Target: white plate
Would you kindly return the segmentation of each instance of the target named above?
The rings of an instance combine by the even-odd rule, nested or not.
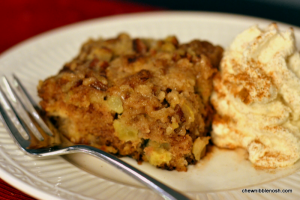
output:
[[[36,93],[36,86],[39,80],[56,73],[62,67],[64,63],[72,59],[78,52],[81,43],[91,37],[112,37],[121,32],[127,32],[133,36],[159,38],[169,35],[176,35],[182,43],[198,37],[226,47],[239,32],[257,23],[263,27],[267,26],[271,21],[234,15],[198,12],[156,12],[152,13],[134,14],[98,19],[68,26],[40,35],[24,42],[10,49],[0,56],[0,71],[4,74],[16,73],[21,79],[34,97],[38,100]],[[132,200],[149,199],[160,199],[159,197],[132,179],[95,158],[79,154],[40,160],[34,159],[25,155],[18,149],[1,124],[0,129],[0,177],[17,188],[39,199],[128,199]],[[299,162],[289,168],[281,170],[265,170],[255,169],[246,158],[246,153],[242,150],[231,151],[214,149],[204,160],[194,166],[190,166],[188,172],[167,171],[155,168],[146,163],[139,165],[133,160],[129,158],[123,158],[128,162],[169,185],[187,194],[195,199],[239,199],[243,198],[268,199],[283,199],[300,198],[300,183]],[[292,193],[275,194],[271,193],[263,194],[255,193],[251,194],[243,193],[241,189],[251,189],[260,189],[264,188],[273,189],[292,189]],[[300,28],[294,28],[299,48],[300,34]],[[287,29],[288,25],[280,24],[281,29]]]

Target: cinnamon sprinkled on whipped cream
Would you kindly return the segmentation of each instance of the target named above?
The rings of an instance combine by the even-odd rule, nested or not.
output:
[[[236,37],[234,41],[225,52],[221,62],[219,74],[214,79],[214,87],[215,91],[212,95],[211,100],[217,112],[214,118],[213,124],[212,139],[215,145],[225,148],[234,148],[241,147],[247,149],[249,153],[249,159],[254,165],[267,168],[275,168],[291,165],[299,159],[300,153],[300,57],[295,44],[295,37],[292,29],[281,32],[276,24],[271,24],[265,29],[260,29],[257,25],[246,30]]]

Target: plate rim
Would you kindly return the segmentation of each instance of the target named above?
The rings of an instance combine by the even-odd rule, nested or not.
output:
[[[284,26],[294,27],[292,28],[300,30],[298,26],[270,19],[244,15],[238,14],[221,12],[199,11],[146,11],[142,12],[120,14],[89,19],[81,21],[68,24],[44,31],[19,42],[0,53],[0,60],[8,54],[18,48],[41,38],[46,37],[53,34],[64,31],[69,29],[78,28],[85,25],[91,25],[95,23],[100,23],[118,20],[126,20],[138,17],[150,17],[154,16],[156,17],[160,15],[164,17],[168,16],[168,17],[172,16],[173,17],[177,15],[181,15],[182,17],[189,16],[187,17],[196,16],[207,17],[211,16],[215,17],[217,16],[227,20],[231,18],[236,17],[248,21],[260,21],[265,23],[268,22],[274,22]]]

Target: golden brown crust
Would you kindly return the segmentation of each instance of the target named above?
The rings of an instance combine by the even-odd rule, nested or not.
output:
[[[176,37],[172,36],[163,40],[141,39],[132,39],[126,34],[120,34],[117,38],[109,39],[90,40],[82,46],[80,53],[75,59],[65,65],[57,75],[50,77],[38,85],[38,93],[42,100],[40,104],[49,116],[56,119],[59,130],[73,143],[92,145],[114,154],[131,156],[138,160],[145,160],[158,167],[185,171],[188,163],[194,163],[195,159],[192,151],[194,141],[198,138],[207,135],[211,122],[212,108],[209,102],[209,98],[212,91],[212,77],[216,72],[223,51],[221,47],[214,46],[207,42],[195,40],[187,44],[180,45]]]

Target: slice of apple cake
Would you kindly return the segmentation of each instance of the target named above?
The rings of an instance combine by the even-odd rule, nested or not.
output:
[[[176,37],[170,36],[163,40],[145,39],[132,39],[128,34],[120,34],[116,38],[108,39],[88,40],[82,47],[78,56],[70,62],[65,64],[58,74],[40,82],[38,86],[38,93],[42,100],[40,104],[46,113],[50,117],[61,134],[75,144],[87,144],[120,156],[130,156],[139,161],[146,161],[155,166],[171,170],[186,171],[188,163],[194,163],[202,157],[209,140],[208,133],[210,129],[213,111],[209,101],[212,90],[212,77],[216,71],[222,55],[223,49],[218,46],[214,46],[208,42],[196,40],[180,45]]]

